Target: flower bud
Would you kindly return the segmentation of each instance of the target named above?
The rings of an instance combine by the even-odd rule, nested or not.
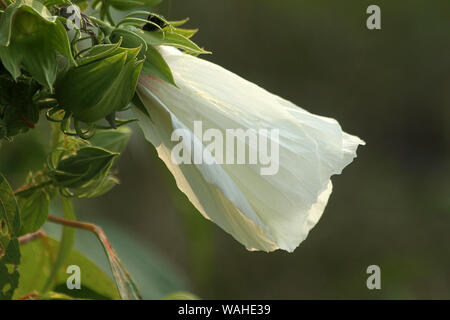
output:
[[[62,160],[58,165],[56,169],[51,171],[51,175],[55,184],[59,187],[70,188],[82,188],[87,186],[95,180],[103,180],[106,176],[114,160],[119,155],[101,148],[93,147],[86,147],[81,149],[74,155]]]
[[[114,112],[118,111],[126,107],[133,97],[138,77],[142,67],[143,61],[136,58],[141,48],[130,49],[117,47],[119,45],[101,45],[93,47],[81,61],[79,66],[70,69],[58,79],[55,85],[57,98],[59,103],[64,110],[72,113],[75,119],[90,123],[95,122]]]

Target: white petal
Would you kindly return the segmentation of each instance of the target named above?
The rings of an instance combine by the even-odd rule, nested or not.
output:
[[[157,149],[160,156],[174,176],[178,186],[200,212],[232,235],[250,250],[272,251],[279,248],[292,252],[306,238],[308,233],[320,219],[332,190],[330,178],[333,174],[339,174],[356,156],[356,149],[363,141],[342,131],[336,120],[314,115],[210,62],[164,47],[161,51],[172,70],[179,89],[150,76],[141,76],[137,91],[153,120],[152,122],[136,108],[137,117],[146,137]],[[201,140],[193,135],[194,121],[202,121],[204,131],[210,128],[220,129],[224,134],[226,129],[266,128],[280,130],[279,170],[277,174],[264,176],[260,174],[261,165],[175,165],[171,160],[171,150],[178,143],[169,140],[174,129],[184,128],[190,131],[196,143],[201,144]]]

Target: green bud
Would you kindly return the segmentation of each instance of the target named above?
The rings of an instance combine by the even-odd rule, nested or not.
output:
[[[50,12],[41,2],[34,0],[18,0],[4,10],[0,20],[0,58],[2,63],[15,80],[21,75],[21,67],[31,74],[41,85],[48,86],[52,91],[57,72],[57,58],[56,51],[58,51],[74,63],[67,33],[63,25],[56,16],[52,16]]]
[[[141,70],[143,62],[136,59],[141,48],[128,49],[118,47],[118,45],[99,45],[94,47],[81,59],[78,67],[71,68],[58,79],[55,85],[57,99],[62,108],[72,113],[75,119],[88,123],[95,122],[114,112],[118,111],[126,107],[130,102],[134,94],[139,74]]]
[[[106,177],[114,159],[119,154],[95,147],[86,147],[81,149],[74,155],[60,161],[56,169],[51,172],[50,174],[54,182],[58,187],[69,188],[81,188],[86,186],[96,180],[102,180]]]

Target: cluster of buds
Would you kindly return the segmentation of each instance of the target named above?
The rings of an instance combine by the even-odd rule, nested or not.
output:
[[[113,128],[128,122],[116,118],[116,113],[127,108],[136,98],[135,92],[138,79],[141,73],[153,76],[176,86],[171,70],[156,47],[163,45],[171,45],[193,54],[206,53],[189,39],[198,31],[179,28],[186,20],[171,22],[156,14],[144,11],[131,12],[116,24],[108,13],[111,8],[122,10],[157,5],[161,0],[109,0],[93,2],[93,7],[100,10],[100,19],[88,16],[73,4],[69,6],[47,6],[36,0],[17,0],[6,7],[0,18],[0,59],[2,63],[0,73],[5,83],[10,85],[32,83],[32,90],[28,90],[27,103],[11,99],[8,92],[0,93],[0,138],[8,138],[34,127],[38,120],[40,110],[47,108],[47,119],[60,122],[62,131],[66,134],[79,136],[84,139],[90,139],[101,125],[96,123],[105,118]],[[83,132],[80,122],[85,123],[89,129]],[[72,23],[74,15],[81,23]]]

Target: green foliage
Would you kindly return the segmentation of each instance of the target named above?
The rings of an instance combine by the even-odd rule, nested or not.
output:
[[[139,75],[144,72],[176,86],[170,67],[156,47],[160,45],[171,45],[191,54],[207,53],[189,39],[198,31],[178,28],[188,20],[170,22],[155,13],[140,10],[130,12],[117,24],[113,19],[111,8],[124,11],[157,6],[162,0],[102,0],[89,3],[83,0],[22,0],[8,1],[1,3],[0,21],[0,139],[14,144],[14,137],[35,129],[44,113],[53,130],[47,159],[38,171],[30,171],[23,186],[13,191],[4,177],[0,175],[0,298],[75,299],[141,299],[141,294],[101,229],[94,225],[77,221],[71,199],[94,198],[107,193],[119,183],[114,163],[126,147],[132,131],[125,125],[136,119],[120,119],[117,114],[140,102],[135,93]],[[76,228],[93,232],[101,242],[110,265],[115,284],[87,259],[73,249]],[[83,289],[75,292],[67,289],[65,268],[72,263],[84,269]],[[48,221],[64,225],[59,242],[43,235],[42,229]],[[56,202],[61,203],[62,218],[55,217],[51,213]],[[76,3],[83,11],[72,14],[67,8]],[[92,9],[96,14],[88,16]]]
[[[147,56],[150,58],[144,62],[143,71],[146,74],[154,76],[176,86],[175,81],[171,72],[170,68],[158,50],[153,47],[154,46],[149,46],[147,52]]]
[[[8,140],[20,133],[24,133],[33,128],[34,128],[39,119],[40,108],[33,101],[33,97],[39,89],[38,83],[32,79],[20,78],[16,81],[8,73],[2,73],[0,77],[0,139],[6,139]]]
[[[103,247],[105,252],[107,255],[118,290],[120,295],[123,300],[138,300],[142,299],[136,285],[132,279],[128,272],[124,267],[121,261],[114,250],[112,248],[104,233],[100,228],[96,228],[95,232]]]
[[[54,283],[51,287],[51,292],[57,292],[73,298],[86,299],[119,299],[120,297],[113,281],[91,261],[75,250],[71,250],[70,253],[56,274]],[[20,266],[21,278],[20,276],[19,286],[14,294],[14,298],[19,298],[36,291],[41,296],[44,292],[44,288],[50,276],[54,263],[54,258],[58,253],[60,246],[60,242],[48,237],[41,237],[36,240],[20,246],[22,258],[22,262]],[[66,282],[68,275],[66,271],[68,265],[75,265],[79,266],[82,272],[82,285],[81,290],[71,290],[67,289]]]
[[[11,298],[14,291],[18,285],[19,274],[17,268],[20,263],[20,255],[18,237],[20,230],[20,217],[18,205],[13,192],[3,175],[0,174],[0,299],[7,299]]]
[[[174,29],[172,30],[168,30],[165,32],[143,32],[142,36],[147,43],[152,46],[158,46],[163,45],[172,46],[186,51],[193,54],[205,54],[210,53],[202,49],[189,39],[176,31],[179,29]]]
[[[72,250],[75,240],[75,229],[67,226],[64,226],[56,257],[51,268],[50,274],[44,287],[42,292],[46,293],[52,286],[54,282],[59,271],[64,264],[67,260]],[[71,201],[65,198],[62,198],[62,208],[63,216],[66,220],[71,221],[75,221],[76,217],[74,209]]]
[[[20,235],[24,235],[30,233],[36,232],[40,229],[47,219],[49,214],[50,197],[46,190],[42,189],[38,189],[33,192],[27,197],[19,197],[18,200],[20,208],[20,213],[22,226],[21,228]]]
[[[182,29],[177,27],[182,25],[188,21],[187,19],[181,21],[171,22],[156,14],[150,14],[147,20],[134,17],[137,15],[132,13],[125,17],[109,35],[111,41],[115,43],[122,43],[123,46],[131,48],[142,46],[141,55],[145,54],[146,58],[144,62],[143,73],[154,76],[171,84],[176,85],[170,68],[156,47],[162,45],[172,46],[181,49],[187,53],[196,55],[209,53],[198,46],[189,39],[199,30],[197,29]],[[144,12],[137,12],[138,16]]]
[[[15,80],[22,74],[21,65],[23,64],[26,70],[40,83],[52,89],[53,83],[56,78],[57,70],[56,50],[70,59],[73,60],[68,36],[61,22],[43,5],[39,1],[33,0],[18,0],[7,8],[3,14],[0,23],[0,57],[3,64]]]

